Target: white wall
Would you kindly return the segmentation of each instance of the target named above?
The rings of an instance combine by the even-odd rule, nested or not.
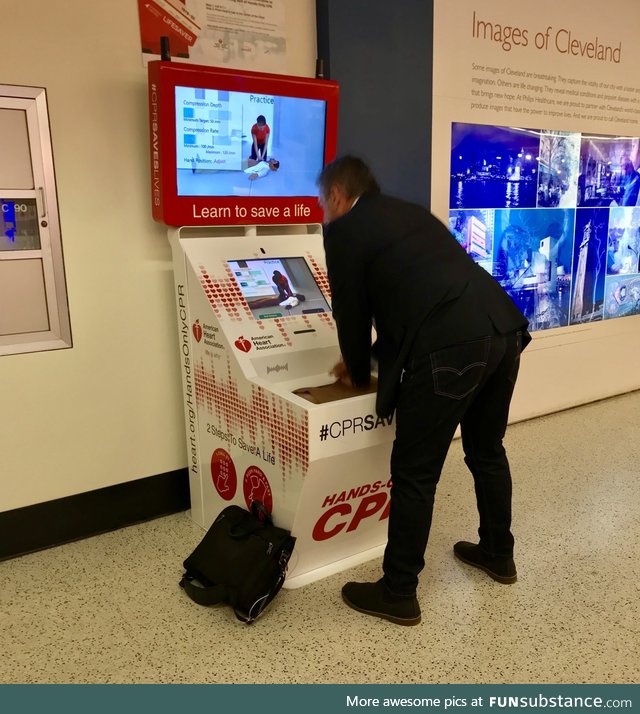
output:
[[[183,468],[186,460],[170,251],[165,229],[150,218],[146,76],[141,57],[136,0],[111,0],[99,3],[82,0],[25,0],[12,4],[2,35],[2,83],[43,87],[47,89],[74,348],[69,350],[0,357],[0,512]],[[315,0],[285,0],[289,72],[313,77],[315,56]]]

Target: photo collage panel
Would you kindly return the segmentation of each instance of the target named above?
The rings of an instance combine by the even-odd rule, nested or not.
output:
[[[452,124],[449,229],[471,257],[496,278],[530,322],[530,330],[540,330],[640,314],[640,138],[597,135],[460,123]]]

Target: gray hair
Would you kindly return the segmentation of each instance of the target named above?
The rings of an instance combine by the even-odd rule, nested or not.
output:
[[[322,170],[317,179],[317,185],[323,195],[327,196],[334,185],[340,186],[347,198],[355,198],[365,193],[380,193],[380,186],[368,166],[359,158],[347,155],[336,159],[330,163]]]

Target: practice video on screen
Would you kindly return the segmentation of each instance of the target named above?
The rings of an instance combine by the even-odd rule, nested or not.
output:
[[[227,261],[232,273],[254,317],[259,320],[285,317],[295,315],[306,315],[330,312],[330,308],[312,274],[304,257],[292,257],[294,258],[242,259]]]
[[[314,196],[317,192],[315,181],[323,166],[326,110],[326,103],[322,100],[177,86],[175,90],[176,130],[177,192],[179,196]]]
[[[495,277],[529,320],[531,331],[591,322],[640,313],[640,138],[593,135],[566,132],[456,123],[452,124],[449,230],[472,258]]]

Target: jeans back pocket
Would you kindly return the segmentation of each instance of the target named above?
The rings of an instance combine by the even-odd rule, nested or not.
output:
[[[491,346],[491,336],[482,339],[459,344],[436,351],[430,354],[431,367],[434,391],[438,395],[458,400],[464,399],[478,387],[485,373]]]

